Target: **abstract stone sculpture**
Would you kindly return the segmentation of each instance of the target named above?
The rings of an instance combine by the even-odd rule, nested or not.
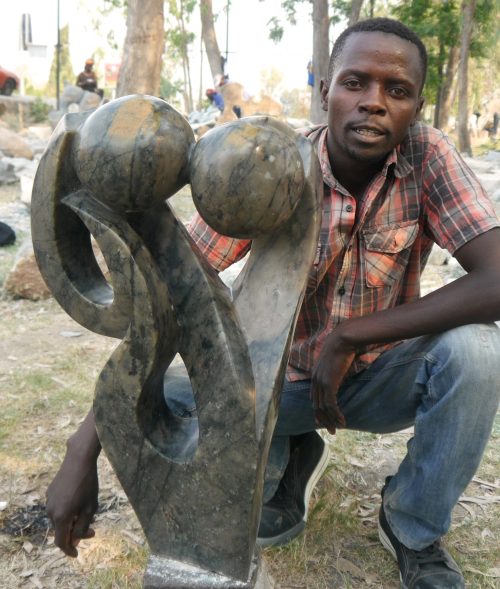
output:
[[[195,144],[193,132],[183,117],[162,100],[146,96],[130,96],[110,102],[92,113],[66,115],[55,131],[36,174],[32,202],[32,234],[38,265],[51,291],[67,313],[91,331],[123,339],[99,375],[93,406],[100,441],[143,527],[151,552],[144,582],[146,588],[243,588],[271,586],[255,546],[262,499],[263,479],[291,337],[317,247],[320,219],[321,173],[312,145],[283,123],[267,117],[248,118],[216,128]],[[196,206],[208,223],[228,236],[253,239],[251,252],[231,291],[227,288],[199,252],[165,200],[190,181]],[[195,443],[179,452],[181,432],[166,400],[177,386],[192,390],[198,418]],[[100,247],[111,275],[107,283],[92,253],[91,234]],[[168,369],[177,353],[183,360],[185,370]]]

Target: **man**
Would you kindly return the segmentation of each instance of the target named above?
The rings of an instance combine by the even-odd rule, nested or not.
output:
[[[205,94],[209,100],[211,105],[215,105],[219,110],[221,113],[224,109],[224,100],[222,94],[213,89],[207,89]]]
[[[79,74],[76,81],[76,85],[86,91],[98,93],[102,98],[103,91],[98,89],[98,85],[97,78],[96,74],[93,69],[94,63],[93,59],[89,58],[85,62],[84,70]]]
[[[327,79],[321,82],[322,107],[328,112],[328,124],[305,132],[318,150],[324,181],[323,220],[317,254],[293,342],[266,474],[264,502],[258,540],[262,546],[286,543],[304,528],[310,492],[327,464],[326,445],[315,430],[324,427],[334,434],[338,426],[383,433],[415,426],[414,438],[397,473],[385,482],[379,521],[380,540],[398,561],[403,588],[464,588],[462,573],[439,541],[450,525],[451,510],[478,467],[498,405],[500,333],[492,322],[500,318],[500,224],[479,183],[443,134],[417,122],[423,103],[422,93],[428,56],[419,38],[399,22],[387,19],[371,19],[347,28],[334,45]],[[48,493],[48,511],[56,525],[56,544],[75,557],[78,540],[94,534],[88,527],[97,504],[96,458],[100,448],[90,412],[79,431],[68,441],[68,453]],[[450,250],[468,274],[425,297],[419,299],[419,278],[434,242]],[[191,225],[192,236],[209,261],[220,271],[245,254],[251,244],[215,235],[198,217]]]

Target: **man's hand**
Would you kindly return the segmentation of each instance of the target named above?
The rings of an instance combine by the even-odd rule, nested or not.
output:
[[[90,526],[94,515],[98,507],[98,478],[96,461],[90,460],[83,460],[68,450],[61,466],[54,479],[47,489],[47,513],[55,528],[55,543],[67,556],[76,557],[78,553],[76,547],[81,539],[87,539],[92,537],[96,534]]]
[[[55,527],[55,544],[68,556],[76,557],[78,553],[76,547],[81,539],[87,539],[93,537],[96,533],[89,526],[98,507],[98,485],[97,462],[101,447],[96,431],[93,412],[90,411],[75,434],[68,441],[66,454],[62,464],[54,479],[47,489],[47,500],[46,509],[49,517]]]
[[[313,371],[311,391],[311,398],[315,412],[317,427],[325,427],[331,434],[335,434],[337,427],[345,427],[346,421],[337,404],[337,392],[349,369],[355,357],[355,350],[342,341],[340,334],[340,328],[336,328],[326,339],[318,361]]]

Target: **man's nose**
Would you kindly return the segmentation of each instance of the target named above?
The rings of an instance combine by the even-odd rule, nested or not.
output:
[[[364,91],[359,104],[359,110],[373,114],[383,115],[386,111],[386,101],[385,90],[382,85],[376,84],[370,84]]]

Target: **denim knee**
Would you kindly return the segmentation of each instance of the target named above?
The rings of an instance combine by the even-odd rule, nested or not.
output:
[[[494,324],[471,324],[452,329],[435,336],[431,336],[434,344],[429,347],[426,357],[430,370],[427,383],[428,393],[435,401],[448,391],[448,387],[443,387],[443,383],[436,387],[434,377],[442,373],[449,384],[450,389],[461,388],[474,403],[478,403],[480,399],[487,399],[494,404],[495,398],[497,404],[500,390],[500,329]]]

